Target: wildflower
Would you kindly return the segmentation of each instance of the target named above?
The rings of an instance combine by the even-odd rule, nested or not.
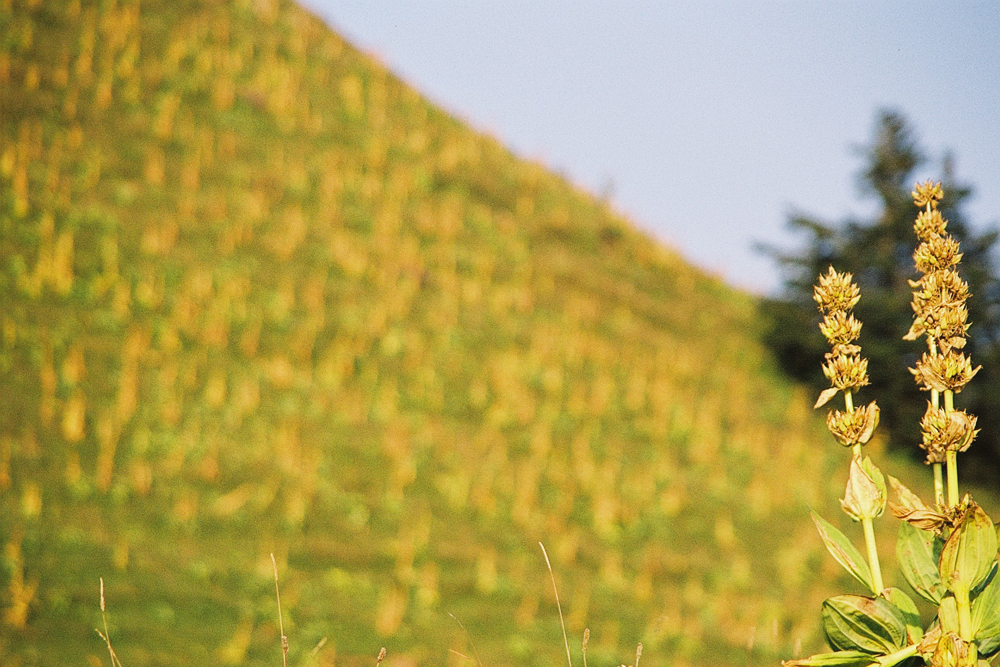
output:
[[[927,459],[928,463],[939,463],[945,461],[947,451],[966,451],[978,433],[976,428],[977,418],[969,415],[964,411],[953,410],[949,412],[943,409],[935,408],[928,402],[928,408],[921,422],[922,434],[922,440],[921,447],[928,452]]]
[[[971,357],[967,357],[962,353],[951,351],[944,354],[931,354],[925,352],[914,368],[910,370],[923,390],[950,391],[957,393],[977,374],[981,366],[972,368]]]
[[[827,273],[819,276],[818,283],[814,288],[814,299],[824,316],[820,326],[821,332],[831,345],[831,351],[825,355],[827,360],[822,369],[832,386],[821,393],[814,407],[820,407],[830,400],[838,391],[850,392],[868,384],[867,360],[860,356],[861,348],[854,343],[859,337],[863,324],[850,312],[860,299],[860,292],[850,273],[839,273],[831,266]],[[843,419],[837,417],[836,422],[842,425]],[[850,429],[841,433],[846,436]],[[854,411],[849,407],[848,412]]]
[[[840,390],[859,388],[869,384],[867,372],[868,360],[857,355],[850,356],[838,355],[822,366],[823,373],[831,382],[834,387]]]
[[[848,345],[859,338],[862,325],[852,314],[847,314],[843,311],[837,310],[826,315],[819,326],[821,332],[832,345]]]
[[[937,204],[943,197],[943,190],[939,181],[937,184],[929,180],[915,186],[915,190],[910,193],[914,199],[915,204],[919,207],[931,206],[932,208],[936,208]]]
[[[934,209],[921,211],[918,216],[914,226],[914,230],[918,238],[922,241],[926,241],[935,236],[939,236],[945,233],[947,222],[936,208],[932,208]]]
[[[852,447],[859,444],[864,445],[870,440],[879,421],[880,412],[877,403],[873,402],[862,408],[845,412],[838,410],[830,411],[827,416],[827,425],[832,434],[846,447]]]
[[[959,242],[949,235],[935,235],[920,244],[915,251],[913,257],[916,268],[923,273],[929,273],[939,270],[945,270],[960,263],[963,254],[959,252]]]
[[[814,298],[817,302],[821,311],[828,313],[836,311],[847,311],[853,308],[860,299],[860,292],[857,285],[853,283],[853,276],[849,273],[839,273],[830,266],[827,273],[819,276],[819,284],[814,287]]]

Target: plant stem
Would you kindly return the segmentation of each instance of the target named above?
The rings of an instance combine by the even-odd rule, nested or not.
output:
[[[873,580],[877,593],[884,589],[873,526],[871,518],[864,518],[862,521],[870,568],[872,572]],[[853,394],[851,390],[845,390],[844,394],[845,398],[845,406],[848,413],[854,413]],[[862,457],[862,444],[856,443],[853,447],[853,453],[860,461]]]
[[[845,407],[848,414],[854,413],[853,394],[852,390],[848,389],[844,391],[845,403]],[[853,455],[860,458],[862,455],[862,447],[861,443],[855,443],[852,449]]]
[[[938,507],[944,507],[945,503],[945,497],[943,477],[942,466],[941,462],[935,462],[933,466],[935,497],[935,501]],[[940,392],[935,389],[931,389],[931,402],[932,406],[936,411],[940,406]],[[932,353],[936,354],[936,346],[931,340],[930,344]]]
[[[919,644],[912,644],[894,653],[884,656],[879,657],[876,659],[880,667],[891,667],[917,654],[919,650]]]
[[[974,638],[974,633],[972,629],[971,607],[969,591],[965,586],[957,586],[954,592],[959,614],[959,635],[964,641],[971,642]]]
[[[944,485],[942,467],[942,463],[934,463],[933,465],[935,500],[937,506],[944,507],[945,502]]]
[[[876,545],[872,519],[865,517],[862,521],[870,568],[872,573],[873,583],[877,593],[881,593],[884,589],[878,554]]]
[[[957,460],[957,452],[953,451],[946,451],[947,474],[948,488],[948,505],[952,507],[958,505],[959,501],[958,479]]]
[[[958,472],[957,467],[957,452],[949,449],[946,453],[947,476],[948,488],[948,502],[949,506],[956,506],[959,501]],[[951,413],[954,409],[954,393],[950,389],[944,392],[945,413]]]

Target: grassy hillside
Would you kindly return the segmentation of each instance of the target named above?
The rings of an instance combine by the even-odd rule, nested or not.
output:
[[[549,548],[574,644],[591,627],[589,665],[626,663],[642,640],[644,665],[760,665],[820,647],[817,605],[836,588],[818,579],[836,572],[807,519],[806,503],[835,518],[847,457],[819,428],[806,395],[781,378],[759,343],[755,304],[640,234],[604,204],[446,115],[295,5],[270,0],[0,1],[0,543],[0,654],[4,665],[103,665],[97,578],[105,577],[111,636],[125,665],[281,664],[270,552],[278,558],[291,665],[370,665],[383,644],[392,665],[465,665],[476,651],[487,666],[558,664],[563,650],[555,604],[538,541]]]

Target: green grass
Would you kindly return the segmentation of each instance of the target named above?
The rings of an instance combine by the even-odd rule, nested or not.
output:
[[[761,344],[754,300],[699,272],[588,194],[451,118],[295,5],[282,2],[37,2],[0,0],[0,305],[0,605],[6,613],[35,581],[23,627],[9,619],[0,624],[0,654],[5,665],[97,664],[108,657],[99,636],[98,577],[105,577],[110,636],[125,666],[207,664],[276,665],[281,658],[270,556],[278,557],[290,665],[371,665],[380,646],[388,647],[387,664],[464,664],[473,641],[486,666],[558,664],[564,658],[559,620],[538,541],[549,548],[577,661],[584,627],[591,628],[589,665],[622,664],[644,643],[643,665],[763,665],[822,645],[814,613],[823,597],[846,588],[808,521],[807,504],[834,519],[848,459],[810,412],[812,398],[780,376]]]

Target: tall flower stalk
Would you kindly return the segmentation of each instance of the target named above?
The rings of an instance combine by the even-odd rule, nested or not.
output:
[[[954,409],[954,398],[979,370],[963,352],[969,326],[966,302],[969,296],[968,285],[958,274],[957,267],[962,258],[958,243],[946,230],[947,225],[938,208],[943,192],[940,184],[929,181],[917,185],[912,194],[916,205],[922,208],[913,227],[920,243],[914,254],[915,267],[924,275],[920,280],[910,282],[914,289],[912,305],[915,314],[913,324],[904,339],[913,341],[925,335],[928,350],[911,370],[921,388],[930,392],[930,400],[922,423],[922,446],[927,452],[927,462],[934,467],[936,505],[953,507],[959,504],[957,453],[968,449],[976,434],[976,418]],[[943,462],[947,469],[947,501],[945,497],[941,468]],[[939,403],[943,393],[944,407]]]
[[[853,394],[856,390],[869,384],[867,369],[868,361],[860,355],[861,348],[856,343],[863,325],[851,312],[860,299],[860,292],[850,273],[839,273],[830,267],[828,273],[819,277],[819,283],[814,290],[814,298],[823,316],[820,330],[831,346],[831,351],[827,353],[823,371],[833,386],[821,393],[815,407],[821,407],[839,392],[844,392],[845,411],[829,410],[827,418],[828,428],[841,444],[852,449],[850,476],[842,506],[845,512],[855,520],[862,523],[874,591],[878,593],[884,588],[872,521],[883,514],[886,504],[886,488],[884,476],[862,453],[862,447],[870,440],[879,421],[879,408],[874,401],[861,408],[854,408]]]
[[[813,519],[829,552],[871,595],[839,595],[824,601],[821,614],[824,632],[833,652],[782,663],[788,667],[891,667],[903,663],[936,667],[993,667],[1000,653],[1000,583],[997,527],[968,494],[960,498],[956,455],[970,446],[976,435],[976,418],[955,407],[955,397],[979,370],[964,353],[968,328],[968,287],[957,272],[962,255],[937,207],[943,195],[940,183],[917,184],[912,197],[921,210],[914,224],[919,243],[913,257],[922,278],[912,282],[914,323],[905,338],[911,341],[926,336],[927,350],[911,371],[922,388],[931,396],[921,424],[921,444],[934,471],[935,503],[930,507],[896,479],[888,477],[899,503],[887,503],[893,515],[901,519],[896,551],[900,571],[914,593],[937,608],[936,616],[926,626],[914,601],[903,590],[884,586],[876,550],[873,520],[882,515],[887,504],[885,477],[861,451],[878,425],[879,411],[875,402],[855,409],[853,392],[868,384],[867,364],[857,343],[862,324],[851,314],[861,295],[850,274],[830,270],[819,278],[814,295],[824,319],[819,328],[832,346],[822,367],[832,386],[821,393],[815,407],[828,403],[839,391],[844,393],[845,410],[830,410],[826,424],[839,442],[852,450],[849,481],[841,507],[864,527],[867,561],[842,532],[813,512]]]

